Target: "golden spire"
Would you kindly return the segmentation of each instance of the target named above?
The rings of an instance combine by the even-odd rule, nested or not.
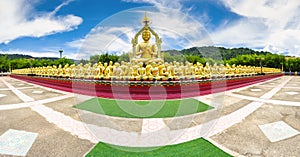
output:
[[[145,11],[144,17],[142,21],[145,25],[145,26],[149,26],[147,25],[151,22],[147,15],[147,13]]]

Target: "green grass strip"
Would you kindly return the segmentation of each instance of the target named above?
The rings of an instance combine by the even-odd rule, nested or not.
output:
[[[191,114],[205,111],[214,108],[201,102],[195,99],[190,98],[188,99],[166,100],[136,100],[138,101],[130,100],[118,100],[114,99],[96,98],[92,98],[75,106],[76,108],[89,111],[96,113],[112,116],[118,117],[135,118],[160,118],[180,116],[187,115]]]
[[[154,148],[155,147],[149,148],[131,147],[115,146],[99,142],[86,156],[87,157],[191,157],[229,157],[231,156],[208,141],[202,138],[200,138],[195,140],[179,144],[173,145]]]

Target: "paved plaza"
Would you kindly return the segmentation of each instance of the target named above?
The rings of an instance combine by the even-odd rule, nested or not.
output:
[[[192,115],[170,118],[150,118],[146,119],[110,117],[76,109],[72,106],[91,98],[91,97],[60,91],[25,82],[8,77],[0,77],[0,156],[83,156],[87,153],[100,141],[116,145],[137,147],[138,146],[146,147],[161,146],[181,143],[203,137],[228,153],[234,156],[300,156],[300,77],[294,76],[283,76],[268,81],[216,94],[194,97],[196,99],[214,107],[214,109]]]

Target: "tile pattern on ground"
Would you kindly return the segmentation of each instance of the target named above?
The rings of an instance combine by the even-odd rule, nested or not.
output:
[[[269,92],[273,87],[260,86],[256,85],[256,86],[251,87],[253,88],[248,88],[237,91],[232,92],[235,94],[236,94],[248,96],[255,97],[260,97],[265,94]]]
[[[17,156],[26,156],[27,153],[31,147],[35,140],[38,135],[37,133],[28,132],[24,131],[14,130],[15,129],[10,129],[2,135],[0,137],[0,154],[10,155]]]
[[[259,92],[263,90],[259,89],[253,88],[249,90],[253,92]]]
[[[285,101],[298,102],[296,103],[300,102],[300,95],[299,97],[300,92],[300,88],[292,88],[294,89],[287,88],[283,88],[275,94],[272,98],[272,100],[281,100]]]
[[[44,91],[35,90],[31,92],[34,94],[42,94],[43,92]]]
[[[31,157],[35,157],[46,156],[50,157],[55,156],[64,156],[75,157],[79,156],[81,157],[95,145],[86,140],[82,140],[77,137],[72,135],[68,132],[66,132],[59,128],[54,124],[48,122],[41,116],[37,113],[28,108],[0,111],[0,117],[1,121],[0,130],[0,135],[12,128],[18,130],[25,130],[29,132],[39,133],[35,141],[30,149],[26,155],[26,156]]]
[[[282,121],[277,121],[279,122],[270,123],[262,125],[259,125],[259,127],[265,135],[271,142],[275,142],[289,138],[299,134],[299,132],[284,122]]]
[[[36,87],[37,88],[24,89],[20,89],[20,91],[36,100],[40,100],[44,99],[57,97],[61,95],[62,94],[53,91],[40,88]]]
[[[291,95],[296,95],[300,93],[296,92],[285,92],[286,94]]]
[[[7,95],[2,97],[1,98],[0,105],[12,104],[16,104],[24,102],[18,97],[17,96],[17,95],[10,90],[6,90],[4,91],[0,91],[1,96],[2,95]]]
[[[265,104],[253,113],[247,117],[241,122],[225,130],[219,134],[213,136],[212,139],[221,145],[242,155],[247,156],[299,156],[300,152],[300,147],[299,143],[300,139],[300,135],[294,136],[285,140],[275,142],[271,142],[264,134],[258,126],[279,121],[284,121],[296,130],[300,130],[300,107]]]

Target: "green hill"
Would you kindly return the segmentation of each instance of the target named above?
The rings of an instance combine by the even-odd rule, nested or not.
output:
[[[209,58],[211,58],[215,60],[227,60],[231,58],[233,58],[239,55],[254,54],[261,55],[272,54],[269,52],[257,51],[247,48],[231,48],[233,49],[228,48],[211,46],[206,46],[202,47],[193,47],[188,49],[184,49],[180,51],[179,52],[184,55],[196,55],[200,57]],[[169,52],[171,51],[166,51]]]

